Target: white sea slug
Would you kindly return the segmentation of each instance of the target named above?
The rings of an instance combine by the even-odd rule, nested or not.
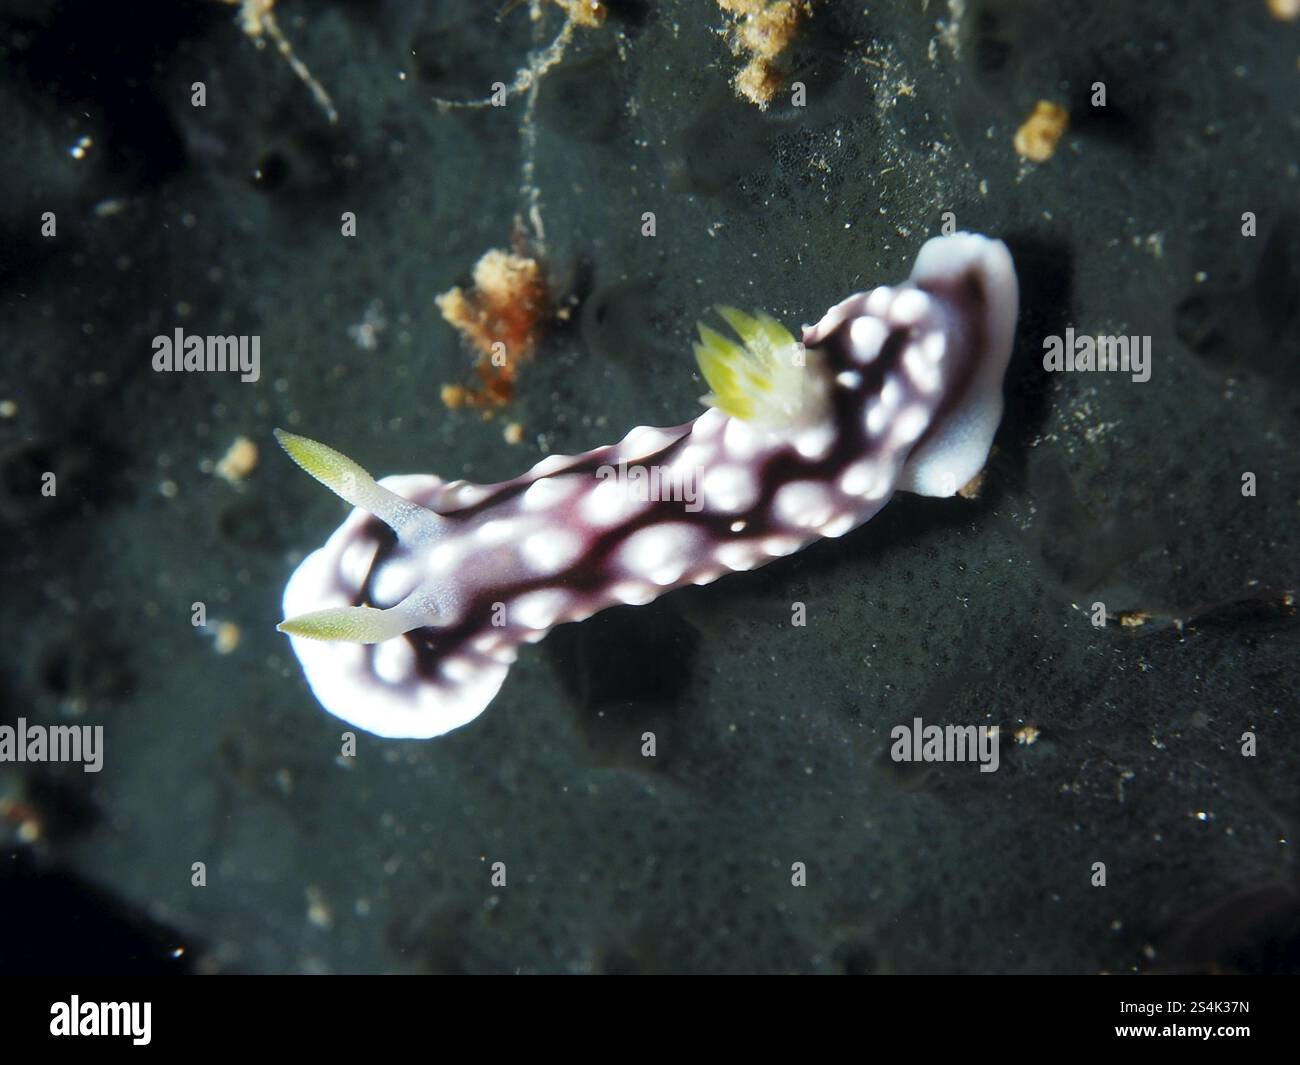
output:
[[[580,620],[613,604],[643,604],[672,589],[763,565],[820,537],[843,535],[873,517],[897,490],[950,497],[982,469],[1002,413],[1001,389],[1018,313],[1017,279],[1009,252],[1001,242],[965,232],[926,242],[906,283],[852,296],[833,307],[797,341],[773,319],[720,308],[742,345],[702,326],[695,356],[711,390],[699,418],[672,428],[634,427],[621,442],[576,456],[549,456],[515,480],[489,485],[443,481],[431,475],[394,476],[377,482],[348,458],[305,437],[276,433],[295,462],[356,507],[339,529],[295,570],[284,592],[285,631],[317,698],[329,712],[358,727],[386,737],[434,737],[473,720],[496,695],[522,644],[539,641],[556,624]]]

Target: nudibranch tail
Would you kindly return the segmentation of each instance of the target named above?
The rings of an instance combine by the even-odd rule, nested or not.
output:
[[[1003,412],[1002,382],[1013,345],[1018,311],[1018,279],[1006,244],[969,232],[928,240],[919,253],[909,281],[930,298],[942,300],[951,319],[946,331],[953,341],[964,339],[975,355],[961,374],[952,374],[951,396],[945,417],[938,419],[910,455],[898,481],[898,489],[941,498],[954,495],[983,469]]]
[[[315,695],[328,712],[381,736],[423,738],[445,733],[475,718],[495,696],[522,646],[542,639],[555,625],[583,619],[614,604],[646,604],[667,591],[763,565],[822,537],[841,537],[879,512],[898,489],[950,497],[983,467],[1002,414],[1002,381],[1011,351],[1019,300],[1014,265],[1003,243],[965,232],[927,241],[908,280],[848,297],[803,331],[800,343],[771,317],[718,308],[740,343],[702,325],[696,358],[711,389],[710,408],[690,423],[668,428],[635,427],[621,441],[578,455],[550,455],[513,480],[484,486],[419,474],[373,480],[360,466],[324,445],[286,433],[277,435],[294,461],[357,507],[319,550],[304,558],[285,588],[283,625]],[[371,515],[397,530],[395,539]]]

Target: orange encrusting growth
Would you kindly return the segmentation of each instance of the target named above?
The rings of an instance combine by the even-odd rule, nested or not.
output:
[[[717,0],[718,6],[736,19],[731,31],[733,52],[749,54],[748,62],[736,76],[734,83],[737,94],[764,110],[780,88],[783,79],[776,61],[793,40],[801,19],[811,15],[811,3],[807,0]]]
[[[488,408],[502,407],[512,400],[519,368],[533,356],[538,328],[549,304],[540,264],[531,257],[494,248],[482,256],[473,269],[473,283],[468,293],[456,285],[435,300],[445,320],[457,329],[476,356],[475,371],[479,384],[473,387],[444,385],[441,399],[450,409],[464,406]]]
[[[1014,134],[1013,146],[1018,155],[1035,163],[1043,163],[1051,158],[1068,127],[1069,117],[1068,112],[1062,105],[1046,100],[1039,100],[1030,115]]]
[[[552,0],[555,4],[564,10],[570,22],[574,24],[589,27],[598,27],[602,25],[607,15],[606,5],[600,0]]]

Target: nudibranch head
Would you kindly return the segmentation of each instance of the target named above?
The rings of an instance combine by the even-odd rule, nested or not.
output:
[[[519,477],[490,486],[417,475],[373,480],[360,466],[328,447],[292,434],[277,434],[293,460],[357,508],[325,544],[302,562],[285,588],[283,625],[316,696],[328,711],[360,728],[389,737],[436,737],[476,717],[496,695],[521,645],[542,639],[551,628],[616,604],[643,604],[672,589],[763,565],[820,537],[841,536],[874,516],[898,488],[935,496],[951,496],[982,469],[1002,412],[1001,384],[1013,342],[1018,297],[1015,271],[1005,245],[970,233],[928,241],[907,282],[848,297],[796,339],[771,318],[719,308],[741,343],[702,325],[696,359],[710,387],[708,412],[673,428],[636,427],[620,441],[579,455],[547,457]]]

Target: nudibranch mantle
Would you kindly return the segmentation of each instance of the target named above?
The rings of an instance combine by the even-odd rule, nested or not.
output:
[[[328,711],[357,727],[385,737],[429,738],[475,719],[496,695],[522,644],[539,641],[554,627],[617,604],[644,604],[679,586],[704,584],[790,554],[816,538],[841,536],[875,516],[896,490],[951,497],[982,469],[1002,415],[1002,385],[1018,314],[1018,286],[1010,254],[1001,242],[962,232],[925,243],[908,281],[852,296],[833,307],[797,341],[772,320],[720,309],[744,342],[743,348],[704,327],[695,353],[712,390],[709,409],[691,422],[669,428],[635,427],[620,442],[577,455],[550,455],[520,477],[489,486],[412,474],[375,481],[351,460],[307,438],[278,434],[290,457],[356,507],[339,529],[294,571],[284,592],[285,630],[316,697]]]

